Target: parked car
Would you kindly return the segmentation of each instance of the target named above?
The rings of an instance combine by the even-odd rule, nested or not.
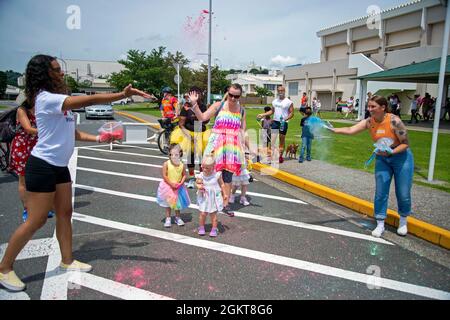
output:
[[[113,105],[124,105],[130,103],[131,103],[134,101],[130,98],[123,98],[125,99],[118,100],[111,103]]]
[[[94,105],[85,108],[86,115],[86,119],[95,118],[114,118],[114,111],[112,107],[112,105]]]
[[[85,108],[83,106],[82,108],[76,109],[72,109],[72,111],[79,112],[85,112]],[[72,93],[71,96],[86,96],[86,94],[84,93]]]

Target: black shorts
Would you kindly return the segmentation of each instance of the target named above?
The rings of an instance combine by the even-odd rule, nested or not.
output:
[[[25,178],[26,190],[30,192],[48,193],[56,191],[56,185],[58,184],[67,183],[71,182],[71,178],[70,173],[67,167],[62,167],[54,166],[41,159],[37,158],[32,155],[31,154],[26,164],[25,173]]]
[[[225,184],[226,183],[231,183],[232,181],[233,173],[227,170],[222,170],[222,178]]]
[[[272,124],[271,129],[274,130],[280,130],[280,132],[281,135],[286,135],[288,130],[288,124],[289,123],[285,122],[285,127],[283,131],[281,130],[280,129],[281,123],[280,121],[273,121]]]

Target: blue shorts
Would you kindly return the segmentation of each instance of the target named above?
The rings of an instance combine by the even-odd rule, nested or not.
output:
[[[288,128],[288,122],[285,122],[285,127],[283,131],[281,131],[280,129],[281,123],[280,121],[273,121],[271,127],[272,130],[280,130],[280,131],[280,134],[285,135],[287,134]]]

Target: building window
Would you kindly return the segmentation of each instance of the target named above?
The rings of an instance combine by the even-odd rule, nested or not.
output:
[[[299,88],[299,83],[297,82],[289,82],[288,87],[288,95],[291,96],[298,96]]]
[[[276,86],[278,85],[274,84],[264,84],[264,88],[271,91],[275,91],[276,90]]]

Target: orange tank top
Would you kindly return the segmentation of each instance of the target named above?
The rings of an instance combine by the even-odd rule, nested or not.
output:
[[[171,97],[170,99],[166,99],[162,100],[162,105],[163,117],[173,119],[176,115],[176,109],[177,101],[175,97]]]
[[[397,146],[401,143],[400,142],[394,131],[391,126],[391,120],[394,115],[389,113],[387,113],[383,121],[379,123],[375,121],[375,119],[374,118],[370,118],[370,129],[369,127],[370,134],[374,142],[376,142],[381,138],[391,138],[394,142],[393,146]]]

